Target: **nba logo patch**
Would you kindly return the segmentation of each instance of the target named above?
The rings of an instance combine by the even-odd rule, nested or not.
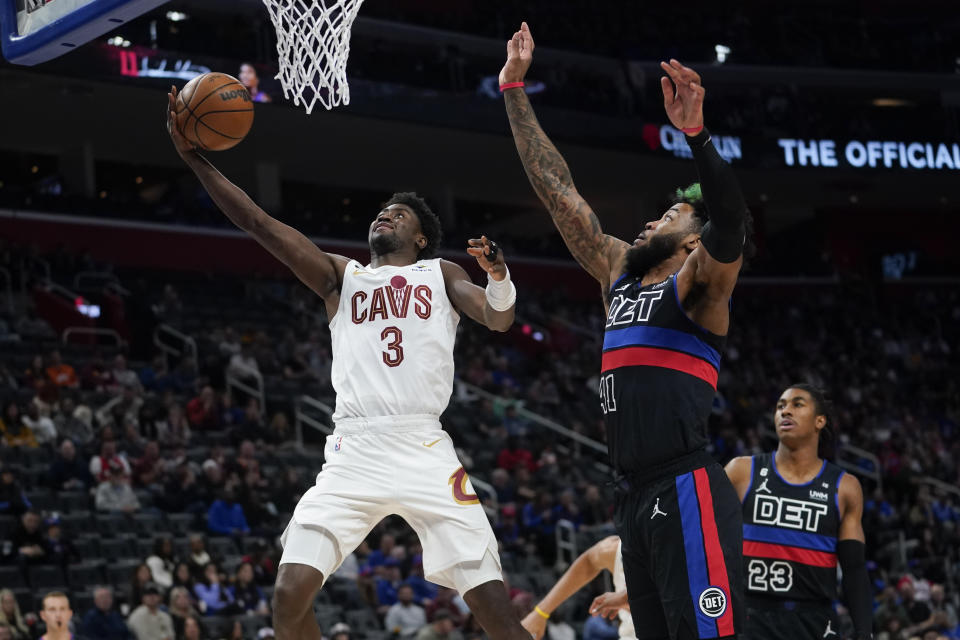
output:
[[[342,442],[342,436],[340,436],[336,439],[335,444],[335,451],[337,452],[341,450]]]

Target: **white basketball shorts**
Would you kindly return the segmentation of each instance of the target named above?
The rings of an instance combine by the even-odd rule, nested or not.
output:
[[[418,535],[423,548],[424,576],[433,583],[456,589],[462,594],[488,581],[503,580],[496,540],[486,515],[457,456],[451,439],[432,416],[404,416],[363,420],[353,419],[339,422],[333,435],[327,437],[325,449],[325,463],[314,486],[302,496],[281,539],[283,551],[280,563],[306,564],[319,570],[326,580],[384,517],[397,514],[405,519]]]

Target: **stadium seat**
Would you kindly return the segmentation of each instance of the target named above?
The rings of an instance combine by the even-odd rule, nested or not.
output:
[[[67,582],[65,578],[61,567],[50,565],[31,566],[28,571],[29,583],[33,589],[60,587],[64,586]]]
[[[354,631],[365,634],[371,631],[375,632],[382,631],[383,627],[374,612],[368,609],[361,609],[346,612],[346,621],[350,626],[352,631]]]
[[[86,492],[76,491],[61,491],[57,493],[59,501],[59,508],[66,513],[71,513],[84,512],[88,514],[91,506],[90,496]]]
[[[118,589],[122,586],[128,586],[132,581],[134,571],[141,561],[134,559],[122,559],[124,560],[112,561],[107,565],[107,578],[109,583]]]
[[[225,537],[212,537],[207,540],[207,549],[211,556],[221,559],[234,554],[238,551],[234,542],[231,538]]]
[[[70,602],[71,608],[74,612],[74,617],[82,617],[88,611],[94,607],[94,599],[92,590],[89,588],[98,583],[91,583],[82,586],[82,590],[78,590],[79,587],[74,587],[73,591],[70,595]]]
[[[337,605],[315,605],[315,616],[320,628],[327,632],[335,624],[343,621],[343,608]]]
[[[92,524],[91,512],[82,510],[74,510],[68,513],[64,513],[60,516],[62,525],[65,531],[71,535],[76,536],[82,535],[90,532]]]
[[[13,588],[12,590],[20,608],[21,612],[34,611],[34,600],[32,591],[28,588],[22,587],[20,588]]]
[[[5,539],[9,537],[15,529],[17,525],[18,519],[16,516],[3,514],[5,515],[0,515],[0,537]]]
[[[229,637],[233,627],[233,618],[226,616],[207,616],[203,618],[203,624],[206,626],[209,636],[214,638]]]
[[[95,517],[96,528],[102,536],[113,537],[122,532],[128,531],[127,519],[125,515],[108,513],[97,513]]]
[[[52,491],[43,488],[29,490],[25,492],[27,498],[35,509],[45,512],[54,511],[59,508],[58,502]]]
[[[168,527],[172,534],[179,536],[187,535],[193,529],[194,517],[192,514],[180,513],[167,514]]]
[[[74,590],[88,588],[104,582],[104,565],[103,561],[90,561],[68,566],[67,575],[69,584]]]
[[[18,589],[19,588],[26,588],[28,584],[18,567],[4,566],[0,566],[0,584],[4,588]]]

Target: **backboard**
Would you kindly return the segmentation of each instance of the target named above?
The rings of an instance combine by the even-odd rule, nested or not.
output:
[[[59,56],[89,41],[166,2],[166,0],[0,0],[0,32],[4,57],[11,62],[24,65],[35,65]]]

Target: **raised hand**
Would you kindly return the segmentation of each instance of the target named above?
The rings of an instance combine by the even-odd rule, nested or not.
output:
[[[494,280],[501,281],[506,277],[507,272],[502,252],[496,244],[490,241],[485,235],[478,239],[472,239],[468,240],[469,247],[467,249],[467,253],[476,258],[478,263],[485,271],[489,273]]]
[[[532,63],[532,56],[535,45],[529,27],[526,22],[522,22],[520,30],[514,33],[511,39],[507,41],[507,60],[499,75],[499,85],[522,81]]]
[[[187,140],[179,130],[176,124],[176,102],[178,90],[174,85],[168,93],[168,99],[166,123],[167,129],[170,136],[178,153],[182,155],[195,150],[195,146]]]
[[[703,127],[703,115],[702,110],[705,93],[699,74],[672,58],[669,63],[665,62],[660,63],[667,76],[661,77],[661,85],[663,93],[665,110],[672,125],[677,129],[693,131]]]

